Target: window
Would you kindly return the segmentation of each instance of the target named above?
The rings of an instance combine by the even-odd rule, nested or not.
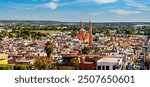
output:
[[[105,70],[105,66],[102,66],[102,70]]]
[[[88,70],[86,67],[85,70]]]
[[[78,70],[78,68],[75,68],[75,70]]]
[[[98,70],[101,70],[101,66],[98,66]]]
[[[96,70],[95,66],[93,69],[94,70]]]
[[[113,69],[114,70],[116,70],[116,66],[114,64]]]
[[[109,70],[109,66],[106,66],[106,70]]]

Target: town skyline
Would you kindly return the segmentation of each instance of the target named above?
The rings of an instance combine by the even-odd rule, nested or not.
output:
[[[146,0],[139,1],[135,0],[85,0],[87,1],[81,0],[71,0],[73,1],[67,0],[20,0],[1,0],[0,3],[0,7],[2,10],[0,11],[1,17],[0,15],[0,20],[38,20],[53,21],[72,22],[77,22],[81,20],[87,22],[90,20],[92,20],[92,22],[150,22],[150,19],[147,19],[150,17],[149,12],[150,14],[150,6],[149,8],[150,3]]]
[[[65,25],[59,24],[57,25],[45,22],[43,23],[46,25],[40,24],[32,24],[32,22],[26,22],[22,22],[18,24],[15,22],[6,22],[0,23],[0,70],[149,70],[149,58],[150,54],[149,49],[150,44],[149,35],[149,26],[139,25],[117,25],[119,26],[113,25],[114,26],[106,25],[102,26],[100,25],[94,26],[90,20],[87,26],[81,20],[80,25]]]

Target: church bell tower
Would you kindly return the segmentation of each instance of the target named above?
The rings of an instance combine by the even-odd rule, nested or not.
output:
[[[93,37],[92,30],[92,24],[90,20],[89,25],[89,31],[88,29],[89,37],[89,45],[91,46],[93,41]]]

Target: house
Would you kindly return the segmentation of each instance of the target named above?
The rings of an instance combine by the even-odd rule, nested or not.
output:
[[[92,62],[83,62],[85,63],[80,63],[76,69],[79,70],[96,70],[96,63]]]
[[[3,64],[8,64],[8,55],[4,53],[0,53],[0,65]]]
[[[102,58],[102,56],[98,55],[86,54],[82,55],[84,54],[80,54],[78,57],[78,59],[77,57],[75,61],[75,65],[74,65],[76,70],[96,70],[96,65],[97,67],[96,62],[96,61]]]
[[[6,59],[0,59],[0,65],[3,64],[8,64],[8,60]]]
[[[97,69],[100,70],[121,70],[122,66],[122,59],[120,58],[103,58],[97,61]]]

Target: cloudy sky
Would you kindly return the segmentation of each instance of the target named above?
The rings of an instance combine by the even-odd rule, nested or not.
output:
[[[80,20],[87,21],[91,20],[95,22],[150,22],[150,1],[148,0],[0,0],[0,20],[52,20],[56,21],[73,22],[79,22]]]

